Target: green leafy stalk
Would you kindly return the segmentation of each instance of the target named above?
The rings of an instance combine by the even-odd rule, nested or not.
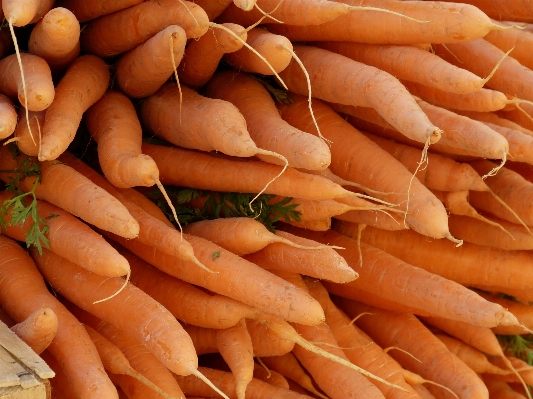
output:
[[[523,360],[531,366],[533,366],[533,335],[530,334],[525,336],[517,335],[497,335],[498,339],[503,348],[505,354],[511,355]]]

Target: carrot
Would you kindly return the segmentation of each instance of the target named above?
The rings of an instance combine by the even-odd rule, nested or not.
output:
[[[220,151],[228,155],[243,157],[248,157],[258,154],[270,156],[269,160],[273,160],[272,156],[277,157],[275,164],[286,164],[286,160],[279,154],[258,148],[250,137],[246,129],[246,122],[235,106],[228,102],[205,97],[185,87],[180,90],[177,86],[170,83],[164,86],[156,93],[148,98],[141,104],[140,113],[140,119],[150,132],[168,141],[181,147],[206,151]],[[184,118],[176,109],[180,103]]]
[[[289,382],[282,375],[275,371],[271,370],[267,370],[262,366],[256,363],[255,362],[254,367],[253,379],[254,378],[261,380],[275,386],[286,389],[290,389]]]
[[[165,254],[139,242],[127,241],[117,237],[112,238],[141,258],[168,274],[190,283],[201,286],[219,294],[225,295],[262,310],[276,314],[283,318],[301,323],[315,324],[323,320],[323,313],[319,305],[307,294],[256,266],[208,241],[200,238],[184,234],[184,238],[191,243],[199,260],[212,271],[211,273],[197,267],[193,267],[190,263]],[[276,298],[271,295],[273,289],[280,294]],[[233,279],[238,273],[239,279]],[[253,295],[249,294],[252,286]]]
[[[58,317],[51,308],[44,308],[36,311],[23,321],[11,327],[11,330],[17,334],[25,343],[29,345],[34,352],[38,354],[42,353],[50,344],[57,332],[58,328]]]
[[[524,334],[528,332],[527,329],[531,330],[533,326],[533,320],[531,314],[531,307],[530,305],[507,299],[500,296],[481,292],[480,295],[490,301],[499,304],[507,309],[515,315],[519,321],[524,327],[519,326],[513,327],[505,327],[501,326],[493,329],[493,333],[501,335],[507,335]]]
[[[14,54],[6,57],[0,60],[0,68],[3,72],[0,81],[0,92],[12,98],[18,98],[21,104],[25,105],[27,100],[27,109],[34,111],[41,111],[48,108],[53,101],[55,93],[50,68],[45,60],[35,55],[23,53],[21,55],[22,68],[24,69],[25,83],[22,81],[17,58]]]
[[[422,399],[435,399],[435,397],[424,385],[420,384],[411,384],[412,387],[417,393],[420,397]]]
[[[184,228],[184,232],[196,236],[209,240],[235,254],[240,256],[258,251],[274,243],[281,243],[296,248],[306,250],[312,250],[316,248],[316,243],[300,244],[290,240],[294,237],[286,238],[282,233],[276,234],[271,232],[261,223],[253,219],[245,217],[238,218],[222,218],[211,220],[206,220],[192,223]],[[324,248],[324,246],[320,246],[316,249]]]
[[[170,371],[151,353],[138,341],[126,333],[111,324],[101,320],[91,314],[84,311],[71,303],[65,303],[69,310],[86,326],[92,327],[100,336],[107,340],[122,352],[131,366],[135,371],[140,373],[146,378],[169,395],[180,398],[183,394]],[[123,389],[130,394],[134,392],[141,397],[148,398],[154,397],[161,398],[151,388],[131,378],[113,374],[111,377],[114,382],[116,376],[116,378]]]
[[[175,69],[183,56],[187,39],[185,31],[180,27],[176,25],[172,25],[167,27],[145,42],[141,44],[134,49],[121,56],[116,68],[116,81],[121,90],[131,97],[137,98],[146,97],[155,93],[169,78],[173,74]]]
[[[527,396],[522,395],[516,391],[511,388],[506,382],[494,380],[490,375],[484,375],[483,380],[489,392],[490,397],[496,399],[525,399]]]
[[[27,318],[34,312],[45,307],[52,309],[58,318],[58,330],[48,349],[58,361],[77,394],[81,398],[94,398],[96,394],[100,398],[116,398],[116,391],[106,375],[95,348],[82,326],[48,290],[43,279],[28,255],[17,243],[6,237],[0,235],[0,302],[12,318],[19,322]],[[83,373],[80,373],[80,365],[83,365]]]
[[[398,313],[382,310],[351,301],[340,299],[337,303],[351,318],[362,312],[370,312],[374,315],[357,318],[355,323],[382,347],[396,346],[415,356],[417,360],[401,351],[389,351],[390,355],[404,367],[420,375],[425,379],[436,382],[449,388],[460,398],[488,398],[487,390],[480,378],[454,355],[426,328],[413,315]],[[447,373],[446,370],[453,370],[453,373]],[[430,392],[434,389],[430,387]]]
[[[68,9],[60,7],[56,7],[48,12],[35,26],[32,30],[28,44],[28,48],[29,52],[43,58],[50,66],[55,71],[64,69],[79,56],[80,48],[79,40],[80,34],[80,24],[73,13]]]
[[[271,330],[268,325],[256,320],[250,319],[246,319],[246,323],[248,331],[252,340],[254,356],[257,358],[261,358],[267,356],[282,356],[291,352],[294,348],[295,343],[292,340],[286,339]]]
[[[234,326],[227,329],[217,330],[217,346],[222,356],[230,368],[235,379],[235,390],[238,399],[244,399],[246,389],[253,377],[254,369],[254,357],[251,337],[247,330],[245,320],[241,319],[239,323]]]
[[[275,397],[282,399],[307,399],[310,397],[277,387],[254,378],[248,386],[247,391],[248,395],[258,399],[263,399]],[[199,371],[208,378],[226,394],[232,399],[237,399],[235,383],[231,373],[199,366]],[[214,393],[213,390],[205,386],[205,384],[199,384],[197,380],[190,377],[186,377],[176,376],[176,379],[187,397],[197,396],[204,397],[214,397],[219,398],[219,395]]]
[[[52,0],[2,0],[2,9],[5,17],[11,25],[19,27],[37,22],[41,18],[52,8],[54,1]]]
[[[351,269],[343,257],[331,248],[318,249],[314,251],[308,251],[300,249],[286,247],[282,244],[274,243],[261,250],[245,256],[246,259],[268,270],[273,270],[288,271],[296,273],[301,273],[310,276],[340,283],[344,283],[358,279],[358,274]],[[301,245],[312,246],[320,246],[320,244],[316,241],[283,231],[277,231],[276,234],[286,239],[292,240]],[[291,229],[287,227],[288,231],[300,233],[305,237],[310,237],[311,234],[307,235],[301,231],[296,229]]]
[[[220,0],[216,2],[213,2],[209,0],[197,0],[195,3],[202,7],[208,16],[210,21],[214,20],[231,4],[233,0]]]
[[[291,225],[297,227],[314,231],[326,231],[330,229],[332,224],[332,218],[324,218],[324,219],[305,221],[299,222],[291,221],[287,223]]]
[[[158,270],[129,252],[125,250],[119,250],[128,260],[132,269],[131,283],[148,294],[166,308],[178,319],[188,324],[202,327],[219,329],[228,328],[237,324],[242,318],[255,316],[259,311],[233,299],[220,295],[210,295],[190,284],[180,280]]]
[[[519,107],[515,107],[515,109],[498,111],[498,115],[509,120],[518,124],[531,131],[533,128],[533,107],[530,102],[519,103]]]
[[[526,162],[532,164],[533,162],[533,154],[531,150],[531,144],[533,144],[533,136],[519,130],[493,124],[488,122],[484,122],[488,127],[504,136],[509,144],[509,157],[517,162]]]
[[[197,358],[191,341],[180,325],[170,313],[153,299],[135,287],[129,284],[124,287],[124,281],[119,278],[105,278],[84,270],[49,251],[44,250],[42,256],[33,255],[39,269],[48,281],[53,281],[53,287],[69,300],[98,317],[113,324],[131,335],[141,342],[166,366],[172,371],[179,374],[196,374]],[[124,288],[120,293],[104,302],[96,304],[94,302],[107,297],[119,290],[123,286]],[[78,281],[84,281],[80,286],[73,283],[75,274]]]
[[[261,162],[220,158],[207,154],[175,147],[171,148],[143,143],[142,151],[153,158],[159,167],[161,183],[166,184],[196,188],[224,192],[260,192],[266,184],[280,173],[282,167]],[[324,199],[330,199],[352,195],[348,191],[326,179],[299,172],[289,167],[285,172],[264,189],[264,193],[284,196],[319,200]],[[174,168],[175,163],[182,165],[179,169]],[[231,174],[235,174],[236,178],[231,178]],[[247,176],[243,181],[242,176]]]
[[[199,88],[207,83],[215,73],[223,54],[236,51],[243,47],[243,43],[227,32],[226,30],[210,27],[207,33],[197,40],[190,43],[185,50],[184,56],[178,68],[178,76],[181,82],[193,89]],[[246,43],[247,37],[247,32],[242,26],[232,23],[222,24],[222,25],[237,35]],[[204,6],[204,10],[209,14],[209,12]]]
[[[133,6],[142,2],[144,0],[120,0],[110,3],[105,0],[92,1],[89,3],[83,0],[58,0],[58,4],[71,10],[79,21],[83,22],[117,11]]]
[[[468,0],[468,3],[480,8],[492,18],[496,18],[498,20],[526,21],[533,22],[533,16],[530,9],[528,9],[526,5],[527,3],[523,1],[503,1],[503,2],[495,0]]]
[[[512,121],[499,116],[494,113],[484,112],[462,111],[456,111],[459,113],[472,119],[473,119],[498,125],[499,126],[506,127],[511,129],[518,130],[530,136],[533,136],[533,132],[527,129]]]
[[[89,326],[84,326],[95,345],[99,355],[103,362],[105,368],[114,374],[126,375],[132,377],[167,399],[175,397],[168,394],[161,389],[140,373],[133,369],[128,360],[120,350],[103,336]],[[181,392],[179,397],[183,397]]]
[[[132,217],[124,206],[115,198],[67,165],[55,162],[41,162],[39,165],[41,172],[39,180],[34,176],[28,176],[20,182],[19,187],[22,191],[30,192],[35,185],[35,197],[43,199],[100,228],[112,231],[129,238],[135,238],[139,233],[139,225]],[[32,164],[36,163],[35,159],[24,160],[26,156],[20,156],[14,159],[7,147],[1,147],[0,152],[0,170],[6,170],[21,171],[23,167],[21,163]],[[12,178],[17,176],[17,172],[10,174],[0,174],[0,178],[7,182]]]
[[[166,27],[172,25],[180,25],[185,31],[188,38],[197,38],[203,35],[208,30],[208,18],[203,9],[190,1],[158,0],[150,0],[113,13],[108,15],[104,15],[90,22],[84,29],[81,36],[82,50],[103,57],[113,56],[132,49],[144,42]]]
[[[390,214],[385,211],[360,210],[358,211],[349,211],[340,215],[334,216],[334,219],[345,221],[362,225],[368,225],[387,230],[392,230],[392,231],[408,229],[409,227],[404,224],[403,220],[403,216],[395,214]]]
[[[478,39],[467,43],[455,44],[448,44],[445,48],[438,44],[435,49],[436,54],[454,65],[460,64],[461,68],[467,69],[479,76],[484,76],[488,75],[493,67],[505,54],[505,53],[484,39]],[[533,79],[533,72],[511,57],[506,57],[503,61],[498,69],[487,83],[487,87],[492,88],[528,101],[533,101],[533,91],[529,88]]]
[[[265,148],[285,156],[289,162],[289,166],[311,170],[324,170],[331,162],[331,153],[326,143],[318,137],[294,128],[281,119],[272,98],[264,86],[253,77],[245,74],[227,71],[218,73],[211,79],[206,87],[206,96],[231,102],[237,107],[246,120],[246,125],[251,137],[260,148]]]
[[[481,286],[488,287],[492,286],[503,291],[517,289],[523,290],[532,285],[527,280],[527,273],[523,273],[523,267],[528,264],[530,254],[524,251],[507,251],[465,243],[460,248],[455,248],[453,243],[442,241],[431,241],[425,237],[412,231],[391,232],[383,230],[379,231],[371,226],[362,231],[362,241],[368,244],[381,249],[398,258],[439,275],[467,286]]]
[[[198,327],[193,325],[185,325],[184,328],[187,333],[191,338],[197,354],[200,355],[212,353],[218,353],[219,349],[217,343],[217,330],[214,329]]]
[[[507,356],[503,358],[490,358],[491,362],[499,367],[505,367],[509,363],[517,370],[521,370],[520,375],[525,382],[530,386],[533,381],[533,371],[530,365],[523,360],[517,358],[513,356]],[[494,380],[498,380],[513,383],[518,381],[517,376],[509,374],[507,375],[497,375],[491,376]]]
[[[442,204],[398,162],[345,121],[326,105],[318,101],[313,101],[314,113],[320,121],[322,134],[331,142],[332,163],[330,167],[332,172],[344,179],[355,182],[374,190],[391,194],[387,195],[375,193],[375,197],[399,204],[402,211],[408,210],[405,223],[415,230],[436,238],[442,238],[449,235],[447,227],[447,216]],[[307,101],[300,96],[292,105],[280,107],[281,117],[292,125],[302,130],[316,134],[306,113]],[[395,170],[394,179],[388,178],[389,170]],[[297,194],[293,197],[302,197]]]
[[[379,7],[414,19],[404,18],[398,15],[388,14],[372,10],[364,11],[364,19],[361,12],[353,11],[343,16],[317,26],[296,27],[287,25],[269,25],[269,29],[275,33],[283,35],[293,41],[348,41],[365,43],[384,44],[448,43],[469,41],[482,37],[491,30],[502,28],[494,23],[482,12],[478,8],[463,4],[459,9],[455,4],[440,4],[433,2],[413,3],[394,0],[367,0],[363,1],[345,0],[341,3],[356,6]]]
[[[39,356],[54,370],[55,374],[54,378],[50,379],[50,385],[56,396],[67,398],[74,398],[78,397],[77,393],[75,392],[66,375],[61,368],[61,367],[55,357],[51,355],[49,351],[46,350]],[[121,399],[120,394],[117,398]]]
[[[76,59],[70,66],[56,88],[55,100],[47,110],[43,130],[43,135],[39,152],[39,160],[54,160],[65,151],[72,141],[81,121],[82,114],[104,94],[109,83],[110,75],[107,66],[100,58],[90,55],[84,55]]]
[[[287,354],[279,356],[262,357],[261,361],[271,369],[276,371],[285,377],[297,383],[309,392],[321,398],[325,399],[326,397],[316,389],[311,378],[306,373],[296,358],[294,354],[288,352]]]
[[[37,200],[37,214],[46,222],[48,227],[46,237],[49,249],[53,252],[95,273],[111,277],[126,275],[130,269],[128,261],[113,248],[100,236],[91,229],[69,213],[45,201]],[[4,219],[1,233],[18,241],[27,241],[27,233],[32,228],[32,224],[38,222],[29,217],[21,224],[12,224],[13,211],[9,210]],[[5,192],[0,192],[0,202],[4,203],[13,198],[13,194]]]
[[[528,52],[528,48],[530,48],[533,43],[533,32],[524,30],[524,31],[517,29],[508,29],[510,30],[493,31],[488,33],[484,38],[486,40],[497,47],[502,51],[506,52],[512,49],[512,57],[518,61],[518,62],[531,70],[533,67],[533,63],[530,58]]]
[[[320,242],[330,242],[343,247],[346,250],[339,250],[351,267],[359,273],[359,278],[347,284],[408,306],[422,309],[429,313],[452,319],[465,321],[477,325],[491,327],[501,324],[517,324],[515,317],[500,306],[490,303],[471,291],[460,285],[413,266],[361,242],[360,247],[363,264],[360,263],[359,247],[358,242],[333,231],[321,234],[302,232],[304,236],[312,238]],[[335,225],[336,230],[345,235],[353,237],[353,226],[349,223],[341,222]],[[423,292],[419,292],[418,285],[422,291],[427,289],[432,292],[431,298]],[[419,279],[420,283],[413,283]]]
[[[383,45],[348,42],[314,42],[315,46],[332,51],[350,58],[356,61],[384,70],[397,78],[407,82],[403,82],[411,92],[411,85],[415,87],[433,88],[442,91],[454,93],[470,93],[480,90],[486,81],[471,72],[448,63],[441,58],[431,53],[412,46],[400,45]],[[412,68],[412,64],[416,64],[417,68]]]
[[[289,64],[292,58],[291,52],[293,49],[291,42],[283,36],[274,34],[259,28],[253,28],[247,32],[247,38],[246,42],[261,55],[266,59],[271,68],[261,59],[246,47],[234,52],[224,54],[223,59],[236,69],[240,71],[256,73],[267,75],[273,75],[275,70],[278,74],[285,69]]]
[[[348,105],[372,107],[389,122],[407,136],[423,143],[427,141],[434,143],[440,139],[440,130],[430,122],[411,96],[396,78],[389,74],[376,68],[368,66],[327,50],[307,46],[297,45],[293,49],[309,73],[314,96],[323,100]],[[308,95],[307,83],[299,65],[293,61],[279,75],[287,85],[290,91],[302,95]],[[391,107],[389,103],[399,101],[400,97],[402,106]],[[335,87],[343,87],[343,91],[333,91]]]
[[[148,213],[153,217],[164,223],[168,227],[174,228],[174,226],[168,219],[164,212],[153,202],[144,195],[138,191],[132,188],[128,188],[124,189],[117,188],[118,192],[122,194],[127,200],[132,202],[136,205],[141,208]]]
[[[0,121],[1,119],[0,128],[0,140],[8,137],[14,132],[17,125],[17,113],[11,100],[6,96],[0,94]]]
[[[38,132],[42,131],[42,127],[44,123],[45,111],[28,111],[22,106],[21,106],[18,113],[19,123],[17,123],[15,128],[14,137],[16,140],[17,146],[22,153],[32,156],[37,156],[39,151],[38,140]],[[28,115],[30,123],[27,122],[26,113]],[[29,125],[31,130],[27,129]]]

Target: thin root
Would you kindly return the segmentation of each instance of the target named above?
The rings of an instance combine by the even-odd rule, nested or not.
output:
[[[97,304],[111,299],[118,295],[127,285],[130,279],[131,274],[131,270],[128,270],[128,271],[125,282],[124,283],[119,290],[118,290],[110,296],[100,300],[93,302],[93,304]]]

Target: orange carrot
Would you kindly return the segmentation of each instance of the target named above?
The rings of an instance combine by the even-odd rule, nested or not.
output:
[[[26,109],[22,106],[21,106],[18,113],[19,121],[16,125],[14,136],[17,141],[17,146],[22,153],[32,156],[37,156],[39,151],[38,132],[42,131],[42,127],[44,123],[45,111],[27,111],[30,122],[27,124]],[[29,124],[31,131],[27,129]]]
[[[172,25],[180,25],[185,31],[188,38],[197,38],[203,35],[208,30],[208,17],[200,6],[188,1],[160,0],[156,1],[150,0],[98,18],[90,22],[84,29],[81,36],[82,49],[90,53],[105,57],[116,55],[134,48],[147,40],[166,27]]]
[[[178,76],[181,82],[193,89],[199,88],[207,83],[211,78],[217,69],[223,54],[239,50],[244,44],[225,30],[214,27],[210,27],[207,33],[197,40],[190,43],[187,47],[183,58],[178,69]],[[239,25],[231,23],[227,23],[222,25],[237,35],[246,43],[247,38],[247,33],[243,27]],[[204,9],[209,15],[209,10],[204,7]]]
[[[25,94],[17,58],[14,54],[6,57],[0,60],[0,68],[3,72],[0,81],[0,92],[10,97],[18,99],[22,105],[25,105],[27,99],[27,106],[28,110],[37,111],[41,111],[48,108],[53,101],[55,93],[50,68],[45,60],[35,55],[26,53],[21,54],[22,67],[24,71],[26,93]]]
[[[390,214],[385,211],[360,210],[358,211],[349,211],[340,215],[337,215],[332,218],[362,225],[368,225],[383,229],[394,231],[407,229],[410,228],[403,223],[403,216],[390,213]]]
[[[289,162],[289,166],[311,170],[324,170],[331,162],[331,153],[326,143],[320,138],[292,127],[280,117],[273,100],[265,87],[252,76],[231,71],[219,72],[211,79],[206,87],[206,96],[231,102],[237,107],[246,120],[246,125],[251,137],[258,146],[275,152],[285,156]]]
[[[44,59],[54,71],[60,70],[66,67],[78,57],[80,50],[79,38],[80,36],[80,24],[72,12],[66,8],[56,7],[48,12],[35,26],[32,30],[28,45],[29,52],[38,56]]]
[[[153,217],[159,220],[169,227],[174,228],[174,226],[168,219],[164,212],[153,202],[144,195],[132,188],[127,188],[125,189],[118,189],[118,193],[119,192],[128,200],[132,202],[144,210],[148,213]]]
[[[493,31],[488,33],[484,38],[486,40],[497,47],[502,51],[506,52],[512,49],[512,57],[531,70],[533,68],[533,64],[529,56],[528,50],[533,42],[533,32],[525,30],[523,31],[519,29],[507,29],[509,30]]]
[[[512,21],[522,21],[533,22],[533,15],[530,9],[523,7],[527,4],[522,1],[511,1],[485,0],[468,0],[468,3],[480,8],[484,12],[492,18],[503,21],[507,20]]]
[[[175,318],[163,307],[149,296],[130,284],[124,285],[124,281],[119,278],[106,278],[84,270],[68,261],[44,249],[42,257],[33,251],[33,255],[39,269],[49,282],[53,281],[53,287],[69,300],[98,317],[113,324],[136,338],[141,342],[166,366],[172,371],[179,374],[196,374],[197,358],[191,341]],[[95,301],[107,298],[124,286],[123,290],[115,296],[95,305]],[[73,284],[74,276],[84,284]]]
[[[518,130],[530,136],[533,136],[533,132],[527,129],[512,121],[499,116],[494,113],[485,112],[463,111],[457,111],[457,113],[461,114],[470,118],[484,122],[488,122],[499,126],[506,127],[511,129]]]
[[[39,160],[54,160],[65,151],[72,141],[81,121],[82,114],[105,93],[110,79],[110,74],[106,64],[100,58],[90,55],[85,55],[76,59],[70,66],[56,88],[55,100],[47,110],[43,130],[43,135],[39,152]]]
[[[223,192],[241,192],[258,193],[275,177],[281,172],[282,167],[261,162],[220,158],[208,154],[175,147],[171,148],[143,143],[142,152],[154,158],[159,168],[161,181],[166,184],[204,189]],[[352,195],[349,191],[330,181],[321,177],[302,173],[289,167],[283,174],[269,184],[263,192],[283,196],[318,200],[325,199],[330,199]],[[176,163],[181,165],[180,169],[175,168]],[[235,178],[230,177],[233,173]]]
[[[0,140],[8,137],[14,132],[17,125],[17,113],[11,100],[6,96],[0,94],[0,121],[1,119],[0,128]]]
[[[136,98],[146,97],[155,93],[169,78],[173,74],[175,69],[183,56],[187,39],[185,31],[177,25],[172,25],[167,27],[148,40],[127,53],[122,55],[116,67],[116,81],[121,90],[129,96]]]
[[[95,348],[82,326],[48,290],[42,277],[25,251],[15,242],[4,236],[0,236],[0,302],[12,318],[19,322],[27,318],[34,312],[45,307],[52,309],[58,318],[58,330],[48,349],[58,361],[77,394],[82,399],[94,398],[96,394],[100,398],[112,399],[117,398],[115,389],[105,373]],[[80,373],[80,365],[83,365],[84,372]]]
[[[275,371],[269,369],[268,371],[262,366],[256,363],[255,362],[254,369],[253,378],[259,379],[272,385],[286,389],[290,389],[289,382],[282,375]]]
[[[317,201],[294,198],[287,202],[286,205],[296,205],[295,210],[300,213],[299,216],[300,221],[311,221],[334,217],[341,215],[352,210],[371,210],[388,208],[354,196],[352,197],[347,197],[354,202],[349,204],[334,200],[329,200]],[[275,204],[285,199],[284,198],[277,196],[268,201],[271,204]]]
[[[101,16],[133,6],[142,2],[144,0],[118,0],[111,3],[106,0],[98,0],[89,2],[89,3],[83,0],[58,0],[57,3],[62,6],[67,8],[73,12],[76,17],[81,23]]]
[[[254,356],[259,358],[267,356],[282,356],[291,352],[294,348],[295,343],[291,340],[286,339],[278,335],[270,329],[268,325],[256,320],[246,319],[246,323],[248,331],[252,340],[253,346]]]
[[[23,321],[11,327],[11,330],[17,334],[35,353],[40,354],[48,347],[56,335],[58,328],[58,317],[51,308],[44,308],[36,311]]]
[[[195,3],[202,7],[208,16],[210,21],[215,20],[232,2],[232,0],[220,0],[216,2],[213,2],[209,0],[197,0]]]
[[[46,350],[39,356],[54,370],[55,374],[54,378],[50,379],[50,383],[51,387],[54,392],[54,395],[64,398],[74,398],[79,397],[73,388],[58,362],[52,354],[47,350]],[[121,399],[119,395],[117,399]]]
[[[500,117],[510,120],[529,130],[529,131],[533,130],[533,106],[529,101],[524,103],[520,104],[520,110],[516,107],[513,109],[506,109],[502,110],[497,113]]]
[[[507,309],[515,315],[523,327],[519,326],[502,326],[494,328],[493,331],[496,334],[506,335],[525,334],[528,329],[533,329],[533,321],[531,315],[531,307],[530,305],[504,298],[498,295],[493,295],[481,292],[480,295],[490,301],[499,304]]]
[[[28,24],[37,22],[41,18],[53,7],[54,0],[2,0],[2,8],[4,15],[8,22],[14,26],[24,26]]]
[[[297,227],[314,231],[326,231],[330,229],[332,224],[332,218],[324,218],[324,219],[305,221],[297,222],[292,220],[287,224]]]
[[[526,397],[513,389],[506,383],[502,381],[495,380],[492,376],[484,375],[483,380],[489,392],[490,397],[496,399],[526,399]]]

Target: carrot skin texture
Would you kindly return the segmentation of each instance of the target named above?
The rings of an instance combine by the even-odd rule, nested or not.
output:
[[[365,137],[325,104],[316,100],[312,102],[315,115],[320,121],[320,126],[323,136],[332,142],[330,149],[332,154],[332,163],[330,167],[333,173],[347,180],[356,182],[372,189],[384,192],[401,194],[377,195],[377,197],[400,205],[399,209],[406,210],[405,200],[410,186],[409,211],[406,218],[406,224],[411,228],[426,235],[437,238],[443,238],[448,234],[447,221],[447,215],[442,203],[435,198],[416,178],[411,180],[412,176],[402,165],[378,146]],[[300,96],[292,105],[279,107],[282,118],[294,126],[304,131],[316,134],[316,130],[307,116],[307,100]],[[386,178],[389,174],[388,170],[396,170],[394,179]],[[386,161],[388,166],[384,167]]]
[[[313,96],[322,100],[349,105],[370,107],[374,109],[401,132],[410,138],[424,143],[429,139],[431,144],[437,142],[440,136],[438,127],[434,126],[416,103],[414,99],[400,82],[388,73],[366,65],[330,51],[309,46],[297,45],[293,49],[304,65],[310,77]],[[291,92],[302,95],[308,95],[307,82],[299,64],[294,60],[279,74]]]
[[[13,26],[24,26],[36,22],[46,14],[52,7],[54,3],[54,0],[19,0],[15,1],[9,0],[2,0],[2,8],[5,18],[13,24]]]
[[[11,330],[17,334],[24,342],[30,346],[35,353],[40,354],[48,347],[55,336],[58,328],[58,318],[52,309],[44,308],[35,312],[22,322],[11,327]]]
[[[187,38],[197,38],[203,35],[208,29],[208,18],[204,11],[194,3],[187,1],[182,3],[171,0],[150,0],[111,14],[103,16],[90,22],[83,31],[81,37],[82,49],[90,53],[104,57],[116,55],[129,50],[144,42],[169,25],[179,25],[187,32]]]
[[[206,96],[231,102],[237,107],[246,120],[247,128],[253,140],[259,147],[273,151],[285,156],[289,162],[289,166],[311,170],[324,170],[331,162],[331,154],[327,145],[322,139],[294,128],[282,120],[270,95],[263,85],[253,78],[245,74],[228,71],[218,73],[211,79],[206,87]]]
[[[33,252],[34,257],[42,274],[46,276],[48,281],[53,281],[54,287],[68,299],[85,310],[129,333],[135,337],[157,356],[160,361],[171,370],[177,373],[187,375],[197,368],[197,359],[191,340],[173,316],[161,305],[138,289],[128,283],[120,294],[104,302],[95,304],[93,302],[110,296],[124,285],[124,280],[119,278],[107,279],[84,270],[49,251],[44,250],[42,257]],[[72,284],[75,275],[78,280],[83,280],[83,289]],[[135,318],[140,321],[134,323]]]
[[[528,50],[531,46],[533,42],[533,33],[530,31],[523,31],[516,29],[508,29],[510,30],[494,31],[490,32],[483,38],[503,51],[506,52],[512,49],[512,57],[518,61],[521,64],[530,69],[533,69],[533,63],[529,57]]]
[[[232,35],[222,29],[211,27],[208,32],[197,40],[190,43],[187,47],[183,58],[178,68],[178,75],[180,82],[193,89],[198,89],[207,83],[214,74],[223,55],[226,53],[237,51],[245,45]],[[222,25],[233,32],[245,42],[247,39],[247,34],[245,30],[242,26],[231,23],[227,23]],[[204,8],[207,13],[209,11]]]
[[[81,22],[85,22],[103,15],[109,14],[135,5],[140,3],[144,0],[118,0],[111,2],[107,0],[100,0],[88,2],[84,0],[57,0],[57,5],[64,7],[72,11],[76,17]]]
[[[38,144],[37,134],[44,124],[45,112],[47,111],[28,111],[30,122],[31,134],[27,127],[26,111],[24,107],[20,105],[18,116],[19,123],[17,123],[15,128],[14,137],[17,138],[17,146],[22,153],[28,155],[37,157],[39,149]],[[31,138],[33,134],[34,139]]]
[[[282,167],[261,162],[242,160],[235,160],[216,158],[208,154],[197,152],[176,147],[172,148],[143,143],[142,148],[143,153],[151,156],[156,162],[159,168],[161,181],[166,184],[225,192],[260,192],[268,182],[281,172]],[[307,199],[330,199],[347,196],[350,192],[324,178],[302,173],[289,168],[267,187],[264,193]],[[176,164],[182,165],[179,169],[174,168]]]
[[[56,7],[46,14],[41,21],[38,22],[32,30],[28,45],[29,52],[43,58],[50,65],[51,69],[55,71],[60,70],[66,67],[78,57],[80,50],[79,38],[80,36],[80,24],[72,12],[66,8]]]
[[[210,273],[188,262],[181,261],[174,257],[162,253],[139,242],[129,241],[116,237],[118,242],[141,258],[168,274],[190,283],[201,286],[219,294],[225,295],[262,310],[274,313],[285,319],[313,325],[319,323],[323,318],[323,313],[319,305],[308,294],[235,255],[204,239],[184,234],[184,238],[192,244],[196,257],[210,270],[219,273]],[[254,283],[254,294],[252,298],[244,292],[242,284],[249,286]],[[271,295],[273,283],[278,287],[274,290],[279,293],[277,297]],[[213,260],[213,254],[217,252],[221,255]],[[242,278],[235,279],[236,274]]]
[[[176,25],[171,25],[124,55],[120,59],[116,67],[116,81],[121,90],[129,96],[135,98],[139,98],[146,97],[153,94],[167,81],[174,71],[174,65],[177,66],[182,58],[187,40],[185,31],[180,27]]]
[[[39,156],[39,160],[54,160],[65,151],[74,138],[82,118],[82,114],[104,94],[110,81],[110,73],[104,61],[97,57],[90,55],[85,55],[76,59],[70,66],[56,88],[55,101],[48,107],[43,128],[43,134]]]
[[[8,137],[15,131],[17,124],[17,113],[14,106],[12,101],[6,96],[0,94],[0,140]]]
[[[273,356],[279,356],[287,354],[294,349],[294,342],[285,339],[277,334],[266,325],[259,321],[250,319],[246,319],[246,323],[248,331],[252,340],[254,356],[256,357]]]
[[[48,108],[54,100],[55,92],[50,68],[45,60],[35,55],[26,53],[20,54],[23,66],[27,95],[28,109],[34,111],[41,111]],[[24,94],[18,61],[14,54],[0,60],[0,68],[3,72],[0,81],[0,92],[12,98],[17,98],[23,106],[25,102]]]
[[[117,398],[116,390],[106,375],[95,348],[80,323],[57,300],[48,290],[42,277],[27,254],[17,243],[6,237],[0,235],[0,254],[2,254],[0,284],[0,301],[12,318],[19,322],[27,318],[30,314],[44,306],[52,309],[58,317],[58,330],[48,349],[57,359],[77,394],[82,399],[94,398],[95,393],[100,398]],[[87,371],[81,376],[78,371],[81,363],[85,365]]]

